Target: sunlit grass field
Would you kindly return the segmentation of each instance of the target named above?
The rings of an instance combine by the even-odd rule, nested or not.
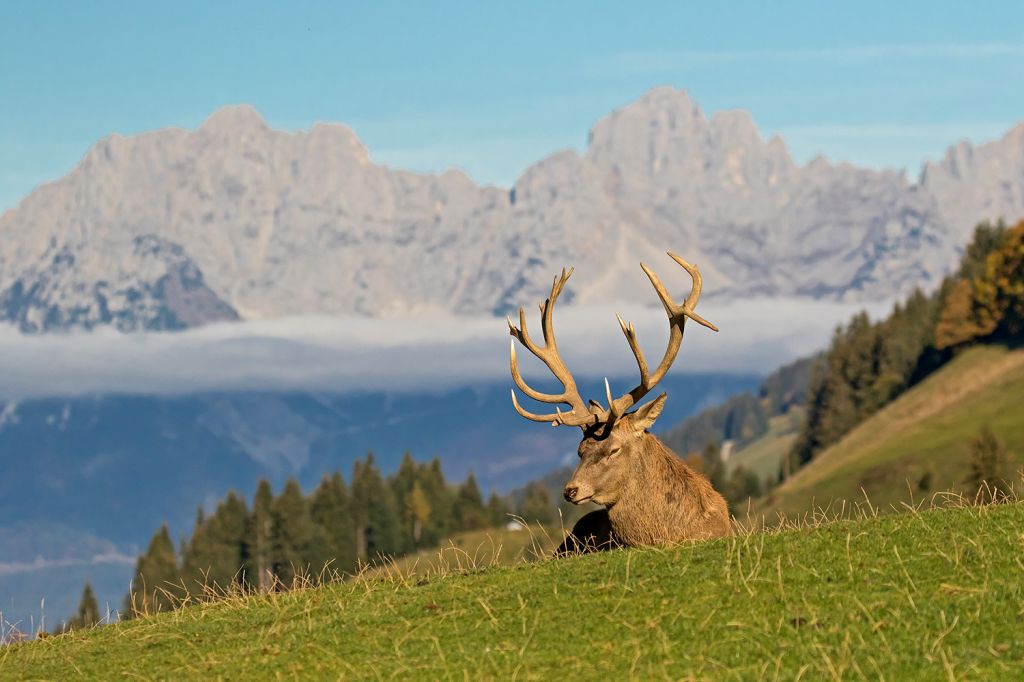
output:
[[[667,549],[629,549],[557,560],[417,572],[405,567],[323,587],[266,595],[240,595],[115,625],[0,649],[0,679],[258,679],[291,678],[543,679],[606,676],[638,678],[771,679],[866,677],[892,679],[1013,678],[1024,665],[1024,505],[1017,503],[879,516],[865,510],[857,520],[838,520],[813,527],[741,534],[727,539]]]
[[[983,425],[988,425],[1008,449],[1008,479],[1019,480],[1018,470],[1024,462],[1024,350],[1010,350],[996,346],[973,347],[855,428],[837,444],[825,450],[772,493],[760,510],[770,515],[777,512],[795,516],[817,508],[867,499],[883,509],[902,508],[902,503],[925,499],[940,491],[952,489],[966,492],[970,445]]]

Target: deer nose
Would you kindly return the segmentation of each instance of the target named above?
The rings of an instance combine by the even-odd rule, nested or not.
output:
[[[564,490],[564,496],[567,501],[572,502],[575,498],[578,492],[578,487],[566,487]]]

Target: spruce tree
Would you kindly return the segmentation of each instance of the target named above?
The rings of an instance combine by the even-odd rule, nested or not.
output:
[[[181,580],[174,548],[166,525],[162,525],[154,535],[145,553],[139,557],[129,593],[126,599],[125,611],[128,617],[139,615],[171,610],[182,595]]]
[[[413,549],[415,543],[413,539],[415,520],[411,514],[410,508],[407,502],[413,488],[418,482],[420,478],[420,468],[414,460],[408,450],[404,454],[397,471],[389,480],[395,499],[399,502],[400,532],[401,537],[399,551],[404,552]],[[422,533],[422,525],[419,532]]]
[[[716,489],[720,490],[724,488],[726,481],[724,464],[721,459],[720,450],[717,444],[713,441],[709,441],[706,445],[703,452],[703,457],[702,470],[704,474]]]
[[[274,573],[284,586],[291,587],[299,576],[308,576],[310,572],[310,562],[313,546],[313,524],[307,500],[303,497],[300,486],[294,478],[289,478],[282,492],[272,503],[272,537],[271,546]]]
[[[547,489],[541,482],[530,482],[525,488],[522,502],[517,514],[528,524],[537,523],[544,525],[553,523],[555,515],[555,508]]]
[[[373,453],[369,453],[364,462],[355,461],[352,488],[352,508],[356,534],[357,557],[363,561],[372,561],[381,556],[394,555],[401,545],[399,513],[391,487],[386,485],[374,461]]]
[[[507,502],[493,490],[492,490],[487,503],[486,513],[490,527],[499,528],[507,524],[509,520]]]
[[[259,482],[254,499],[252,512],[248,520],[245,546],[246,568],[246,581],[263,592],[269,591],[274,585],[272,544],[273,518],[272,510],[273,496],[269,482],[264,479]]]
[[[86,581],[76,614],[67,622],[57,629],[57,634],[73,630],[92,627],[100,623],[101,617],[98,603],[95,596],[90,582]]]
[[[444,477],[439,459],[435,457],[431,462],[420,470],[420,484],[431,508],[430,522],[424,527],[421,540],[423,546],[434,546],[451,536],[455,528],[454,503],[454,496]]]
[[[356,561],[355,535],[348,493],[343,478],[339,472],[327,477],[326,475],[313,494],[310,505],[310,512],[314,527],[314,550],[311,556],[311,570],[318,575],[326,568],[331,571],[341,573],[351,572],[355,567]]]
[[[470,473],[465,481],[459,488],[455,500],[454,513],[456,521],[460,530],[476,530],[482,528],[486,525],[486,517],[482,497],[477,483],[474,474]]]
[[[989,426],[985,424],[972,442],[970,448],[969,473],[967,481],[975,491],[987,492],[997,499],[1004,498],[1011,489],[1006,479],[1008,471],[1008,455],[1005,447],[999,440]]]

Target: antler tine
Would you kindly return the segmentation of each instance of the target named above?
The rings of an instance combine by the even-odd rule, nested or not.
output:
[[[637,340],[635,330],[631,325],[626,325],[619,316],[619,323],[636,358],[641,376],[640,384],[616,400],[609,410],[609,417],[614,418],[638,403],[664,376],[674,361],[680,347],[686,318],[691,318],[700,324],[717,332],[718,328],[694,312],[694,308],[699,300],[702,287],[702,277],[697,266],[692,265],[674,253],[667,254],[689,273],[693,282],[690,293],[682,305],[676,304],[657,275],[641,262],[641,267],[649,279],[664,307],[669,319],[670,333],[668,344],[664,356],[652,375],[650,373]]]
[[[565,415],[557,408],[555,414],[539,415],[528,412],[520,407],[513,391],[514,407],[521,416],[535,421],[550,422],[555,425],[563,424],[580,426],[596,419],[595,413],[588,409],[578,392],[574,379],[559,354],[553,327],[553,307],[573,271],[571,267],[568,272],[563,268],[560,276],[555,276],[549,297],[540,305],[545,346],[540,348],[530,337],[527,330],[524,310],[520,307],[520,325],[518,329],[509,318],[510,334],[518,339],[529,350],[544,363],[563,386],[562,394],[547,394],[532,389],[523,379],[518,368],[514,340],[510,347],[510,369],[516,385],[530,398],[547,403],[565,403],[573,409]]]
[[[714,331],[719,331],[717,327],[700,316],[693,311],[698,301],[702,290],[702,276],[697,267],[690,264],[678,255],[671,252],[666,252],[674,261],[685,269],[691,277],[692,281],[691,291],[681,308],[683,313],[700,324]]]
[[[606,421],[610,424],[617,420],[622,415],[623,410],[619,409],[619,406],[612,396],[608,379],[605,377],[604,383],[605,381],[606,396],[609,406],[608,413]]]
[[[648,366],[638,342],[635,329],[631,323],[625,323],[619,315],[616,315],[617,319],[637,362],[641,377],[641,385],[646,386],[649,380],[649,370]]]
[[[561,425],[574,426],[581,426],[595,422],[597,415],[590,413],[584,415],[580,415],[574,412],[564,413],[557,409],[555,414],[537,414],[529,412],[520,406],[513,389],[511,392],[513,405],[519,415],[533,421],[551,423],[555,426]]]
[[[537,391],[529,386],[522,377],[517,362],[517,357],[515,349],[515,341],[510,338],[510,371],[516,385],[529,397],[537,401],[553,404],[567,402],[565,393],[559,394],[548,394]]]

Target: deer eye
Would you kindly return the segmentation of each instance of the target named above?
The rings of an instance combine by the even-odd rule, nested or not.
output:
[[[617,446],[612,448],[609,452],[609,456],[613,456],[618,454],[621,450],[621,446]]]

